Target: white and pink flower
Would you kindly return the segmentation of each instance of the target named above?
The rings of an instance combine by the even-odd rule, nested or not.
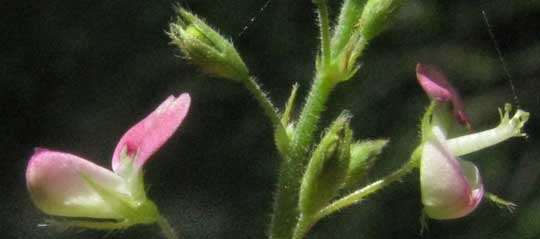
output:
[[[41,148],[37,148],[29,161],[26,173],[27,186],[34,203],[39,209],[48,214],[57,216],[116,219],[123,222],[123,226],[141,223],[152,223],[156,221],[158,213],[154,204],[146,198],[142,176],[141,168],[147,161],[173,134],[182,123],[189,109],[190,103],[190,95],[183,94],[178,97],[170,96],[154,111],[127,131],[120,140],[114,152],[112,159],[112,171],[97,165],[81,157],[68,153]]]
[[[428,112],[428,117],[434,116],[428,126],[422,129],[423,133],[422,155],[420,163],[420,176],[422,200],[425,213],[431,218],[441,220],[459,218],[467,215],[476,209],[483,197],[485,192],[481,177],[478,168],[471,162],[459,159],[458,157],[492,146],[513,137],[525,136],[522,130],[530,114],[518,109],[510,119],[511,106],[506,104],[504,111],[500,110],[501,122],[497,127],[489,130],[448,139],[447,133],[444,127],[444,120],[436,120],[448,115],[442,114],[440,108]],[[450,103],[454,118],[459,124],[469,126],[469,119],[464,110],[464,104],[454,88],[449,84],[444,74],[435,67],[417,64],[417,77],[420,84],[428,96],[437,103],[434,107],[440,107]]]

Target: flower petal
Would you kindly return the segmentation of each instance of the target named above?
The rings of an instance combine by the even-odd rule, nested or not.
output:
[[[155,151],[156,151],[168,140],[180,125],[187,114],[190,104],[190,98],[189,94],[182,94],[177,98],[170,96],[158,107],[149,115],[131,128],[123,135],[115,149],[112,160],[113,171],[117,172],[120,167],[121,158],[123,150],[131,159],[135,160],[135,165],[141,167]]]
[[[111,218],[118,218],[120,217],[82,177],[88,177],[101,185],[123,194],[128,194],[122,178],[110,171],[91,162],[77,156],[67,153],[59,152],[41,148],[37,148],[34,154],[29,161],[26,172],[27,187],[36,206],[46,213],[52,215],[72,217]]]
[[[483,183],[482,182],[480,173],[476,165],[471,162],[463,160],[459,160],[461,168],[465,177],[471,188],[471,192],[470,197],[469,204],[467,208],[463,213],[465,215],[473,211],[478,205],[481,201],[483,197],[484,193]]]
[[[442,133],[438,128],[434,128],[432,138],[425,143],[423,151],[420,169],[420,174],[422,197],[422,201],[427,215],[435,219],[450,219],[462,217],[468,214],[474,210],[482,199],[483,189],[477,168],[472,163],[465,161],[460,161],[449,151]]]
[[[454,116],[459,123],[468,125],[470,121],[467,115],[464,110],[464,104],[461,98],[458,93],[448,82],[447,78],[443,72],[436,67],[432,66],[425,65],[418,63],[416,69],[417,76],[417,80],[424,90],[429,97],[440,102],[449,102],[452,104],[453,112]]]

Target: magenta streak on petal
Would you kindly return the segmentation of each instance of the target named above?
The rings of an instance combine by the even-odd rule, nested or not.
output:
[[[429,97],[438,101],[443,102],[450,102],[452,105],[454,116],[460,124],[469,125],[470,123],[469,119],[467,115],[464,110],[464,105],[462,100],[460,96],[456,90],[449,84],[447,78],[444,73],[436,67],[422,64],[418,63],[416,67],[417,79],[419,83]]]
[[[127,154],[130,158],[135,159],[135,166],[142,167],[152,154],[158,150],[173,134],[181,124],[185,117],[189,109],[190,103],[190,95],[185,93],[176,98],[173,96],[168,97],[164,102],[145,118],[136,124],[123,135],[115,149],[112,160],[112,167],[115,172],[119,169],[122,150],[126,150]]]

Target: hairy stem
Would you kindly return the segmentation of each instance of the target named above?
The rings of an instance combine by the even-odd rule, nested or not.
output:
[[[389,175],[362,188],[342,198],[337,200],[317,213],[311,216],[301,215],[295,228],[292,239],[300,239],[304,238],[315,223],[321,219],[346,207],[353,205],[362,199],[398,180],[410,172],[419,165],[421,147],[418,147],[413,153],[409,161],[400,168]]]
[[[299,216],[298,206],[299,190],[309,150],[313,142],[313,137],[322,111],[323,111],[329,95],[335,84],[331,81],[322,75],[318,74],[313,84],[307,100],[299,119],[293,140],[291,143],[289,157],[283,161],[280,171],[280,178],[274,204],[274,212],[271,225],[271,238],[278,239],[290,239]]]
[[[370,184],[354,192],[335,201],[331,204],[316,214],[314,222],[315,222],[324,217],[342,209],[349,206],[353,205],[358,202],[362,199],[379,190],[397,181],[407,174],[411,172],[415,168],[419,166],[420,161],[422,145],[415,150],[411,156],[410,160],[406,162],[403,166],[389,175]]]
[[[318,0],[316,3],[318,10],[319,23],[321,42],[321,46],[322,62],[324,67],[328,66],[330,62],[331,53],[330,42],[330,29],[329,20],[328,7],[327,0]]]
[[[389,175],[370,184],[350,194],[335,201],[331,204],[320,211],[316,216],[316,221],[320,219],[344,208],[352,205],[360,201],[360,199],[364,198],[377,191],[387,186],[400,179],[404,176],[411,172],[414,168],[418,167],[420,162],[421,152],[422,147],[420,145],[413,153],[410,160],[406,162],[403,166]]]
[[[304,216],[301,216],[299,219],[294,231],[292,239],[300,239],[304,238],[311,228],[314,223],[313,222],[313,218],[309,218]]]
[[[178,238],[176,234],[171,226],[168,222],[163,216],[159,216],[156,223],[161,228],[162,232],[165,236],[168,239],[176,239]]]
[[[286,136],[285,130],[277,110],[274,106],[271,101],[261,88],[257,83],[254,77],[249,77],[243,80],[244,86],[248,89],[258,102],[260,106],[261,106],[265,113],[270,119],[274,125],[276,131],[281,131],[279,132]]]

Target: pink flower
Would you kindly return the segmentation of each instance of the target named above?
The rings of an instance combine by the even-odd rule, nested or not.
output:
[[[510,117],[511,107],[508,103],[504,109],[504,113],[500,109],[501,123],[495,128],[480,132],[447,139],[446,131],[450,129],[452,120],[448,121],[447,109],[445,104],[435,104],[424,117],[422,129],[423,144],[420,166],[420,176],[422,199],[425,213],[431,218],[440,220],[458,218],[468,215],[478,206],[484,196],[484,190],[479,170],[473,163],[458,159],[459,156],[465,155],[502,142],[510,138],[524,136],[522,129],[530,114],[521,110],[517,110],[512,118]],[[464,104],[456,90],[449,84],[445,75],[435,67],[418,64],[416,68],[417,80],[429,97],[433,100],[438,102],[447,103],[451,106],[453,117],[458,123],[469,126],[469,119],[464,110]]]
[[[126,132],[115,149],[112,161],[113,171],[106,169],[80,157],[67,153],[38,148],[29,161],[26,173],[27,185],[29,191],[36,206],[47,214],[60,216],[75,217],[106,218],[122,220],[122,226],[140,223],[153,223],[157,218],[157,209],[151,201],[146,198],[142,177],[142,173],[140,169],[149,158],[155,152],[168,140],[181,124],[187,114],[190,104],[190,95],[183,94],[178,97],[170,96],[154,111]],[[126,169],[130,169],[128,174]]]
[[[418,63],[416,67],[417,80],[429,97],[437,101],[442,102],[449,102],[452,107],[454,116],[460,124],[469,125],[470,123],[469,119],[467,115],[464,110],[464,104],[457,91],[449,84],[446,76],[437,67],[425,65]]]
[[[26,176],[28,189],[36,206],[46,213],[52,215],[78,217],[105,218],[121,218],[122,216],[113,210],[88,183],[84,180],[84,176],[91,178],[97,183],[105,185],[110,189],[129,197],[129,192],[127,186],[122,177],[109,170],[77,156],[67,153],[59,152],[41,148],[37,148],[28,165]]]
[[[420,169],[422,200],[425,212],[428,216],[434,219],[450,219],[462,217],[473,211],[481,201],[483,197],[484,191],[479,172],[476,166],[471,162],[460,160],[451,152],[442,131],[437,127],[433,127],[432,133],[424,144],[423,149]]]

